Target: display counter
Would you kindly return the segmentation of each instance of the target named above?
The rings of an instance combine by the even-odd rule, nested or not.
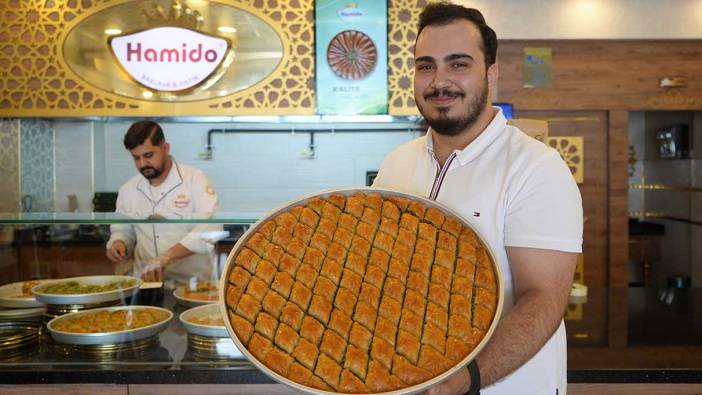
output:
[[[569,383],[698,383],[702,381],[702,288],[641,288],[589,289],[587,297],[572,301],[565,316],[568,336]],[[233,347],[209,343],[204,345],[193,342],[177,317],[189,308],[174,297],[172,290],[160,288],[143,291],[123,302],[129,304],[151,305],[168,308],[175,314],[167,328],[148,341],[115,350],[96,350],[59,343],[47,333],[45,315],[16,318],[6,315],[0,319],[0,325],[27,323],[41,328],[37,339],[17,348],[0,348],[0,383],[8,385],[16,384],[81,383],[140,384],[274,384],[272,380],[251,365]],[[4,238],[0,248],[0,285],[18,281],[42,278],[60,278],[75,275],[79,266],[82,275],[105,274],[114,268],[104,257],[104,241],[109,235],[105,226],[111,223],[170,224],[206,222],[221,224],[225,234],[218,241],[218,265],[222,267],[233,244],[254,220],[225,214],[205,220],[171,220],[163,219],[137,220],[109,215],[62,216],[34,214],[30,215],[3,216],[0,220]],[[41,254],[35,253],[48,246],[65,252],[88,247],[97,251],[93,254],[74,253],[72,262],[66,264],[60,254],[49,253],[51,260],[39,262]],[[103,227],[101,235],[88,241],[79,239],[81,227]],[[37,234],[50,235],[39,240]],[[61,238],[50,238],[61,233]]]

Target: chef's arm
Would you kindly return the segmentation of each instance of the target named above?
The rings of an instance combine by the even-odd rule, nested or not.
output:
[[[117,223],[110,225],[110,237],[106,245],[107,253],[108,258],[113,262],[116,263],[129,256],[132,254],[136,241],[136,233],[133,224],[121,224]],[[125,204],[122,193],[119,193],[116,203],[116,213],[119,214],[128,215],[128,210]],[[120,240],[122,245],[118,245],[121,243],[114,244]]]
[[[163,271],[166,267],[176,263],[180,259],[193,255],[193,252],[181,244],[177,243],[163,253],[145,262],[145,265],[141,273],[141,278],[145,281],[162,281],[162,275]]]
[[[180,259],[190,256],[194,254],[194,252],[185,247],[181,243],[177,243],[165,252],[158,257],[162,257],[161,263],[162,269]]]
[[[483,388],[491,384],[517,369],[535,355],[556,331],[562,320],[567,305],[577,260],[578,254],[544,249],[508,247],[507,252],[513,278],[516,303],[510,311],[501,319],[492,337],[477,359]]]

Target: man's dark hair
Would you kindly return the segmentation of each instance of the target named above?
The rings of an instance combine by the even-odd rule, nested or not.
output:
[[[161,144],[165,140],[163,132],[160,126],[156,122],[150,121],[139,121],[132,124],[125,135],[123,143],[126,149],[131,151],[133,149],[145,143],[148,138],[154,146]]]
[[[483,52],[485,59],[486,68],[495,63],[498,44],[496,34],[492,28],[487,25],[485,19],[479,10],[472,8],[468,8],[463,6],[443,1],[442,2],[432,3],[426,6],[419,17],[417,38],[425,27],[435,25],[441,26],[449,24],[457,20],[464,19],[473,23],[479,30],[481,34],[483,42],[481,48]]]

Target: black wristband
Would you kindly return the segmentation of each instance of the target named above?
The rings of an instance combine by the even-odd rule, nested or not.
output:
[[[480,374],[477,362],[476,360],[472,360],[467,366],[470,376],[471,380],[470,387],[468,391],[465,395],[480,395],[481,382],[480,381]]]

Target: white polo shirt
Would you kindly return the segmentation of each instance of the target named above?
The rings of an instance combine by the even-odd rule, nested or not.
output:
[[[454,151],[441,170],[434,154],[431,130],[424,136],[404,144],[389,154],[385,159],[373,185],[433,198],[451,208],[473,225],[491,247],[502,270],[505,288],[505,301],[502,315],[506,314],[514,304],[513,280],[506,252],[507,246],[558,250],[577,253],[581,253],[583,220],[581,196],[573,177],[557,151],[530,137],[513,126],[509,126],[500,109],[495,106],[496,115],[484,131],[464,149]],[[557,394],[566,394],[566,336],[562,321],[559,329],[537,354],[523,366],[494,385],[482,390],[482,394]]]

